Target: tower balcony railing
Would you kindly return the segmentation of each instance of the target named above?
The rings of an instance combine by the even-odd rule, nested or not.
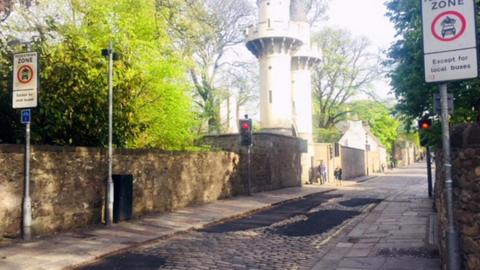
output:
[[[261,22],[255,25],[251,25],[246,29],[245,34],[247,41],[252,41],[258,39],[274,37],[283,37],[301,40],[302,38],[298,25],[291,23],[287,21],[264,21],[266,22]]]
[[[311,43],[313,44],[305,44],[292,56],[295,57],[310,58],[319,59],[321,58],[322,52],[320,47],[319,44],[315,43]]]

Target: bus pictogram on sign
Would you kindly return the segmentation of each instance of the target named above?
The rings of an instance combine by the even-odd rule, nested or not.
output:
[[[431,26],[431,30],[434,37],[438,40],[443,42],[447,42],[455,40],[461,37],[465,32],[467,23],[465,17],[460,13],[456,11],[447,11],[438,15],[433,21]]]
[[[22,65],[17,71],[17,78],[20,83],[26,84],[30,82],[32,80],[33,76],[33,68],[28,65]]]

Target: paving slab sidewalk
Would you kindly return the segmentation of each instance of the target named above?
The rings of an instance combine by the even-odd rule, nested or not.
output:
[[[371,270],[377,269],[386,270],[437,270],[441,269],[436,243],[435,231],[436,215],[432,208],[432,201],[426,194],[426,185],[423,177],[413,176],[423,170],[422,165],[416,164],[408,170],[405,178],[396,181],[406,183],[404,188],[392,187],[393,193],[387,197],[360,221],[347,228],[343,234],[334,241],[330,242],[326,253],[320,257],[312,270],[362,270],[366,269]],[[373,193],[375,189],[385,188],[387,181],[380,178],[361,186],[367,189],[371,188]]]
[[[21,269],[50,270],[63,269],[89,262],[103,256],[114,253],[181,232],[193,229],[198,229],[210,224],[233,218],[239,216],[286,201],[302,197],[310,194],[332,190],[332,186],[307,185],[303,187],[289,188],[280,190],[258,193],[251,196],[242,196],[201,205],[189,207],[169,213],[145,216],[139,219],[112,225],[110,228],[100,225],[72,232],[62,233],[53,236],[40,238],[27,242],[20,241],[0,246],[0,270],[17,270]]]

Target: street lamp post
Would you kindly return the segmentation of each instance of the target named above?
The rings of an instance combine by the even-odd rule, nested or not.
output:
[[[114,189],[112,176],[113,166],[112,167],[113,159],[113,148],[112,144],[113,132],[113,61],[118,59],[117,54],[113,50],[113,45],[111,41],[110,41],[108,49],[103,49],[101,54],[105,57],[108,57],[109,62],[108,75],[108,88],[109,92],[108,99],[108,120],[109,124],[108,139],[108,165],[107,188],[107,194],[106,215],[105,219],[106,225],[111,225],[113,218]]]

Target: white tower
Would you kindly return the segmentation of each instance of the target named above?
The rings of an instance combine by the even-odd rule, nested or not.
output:
[[[303,4],[299,1],[293,0],[291,6],[291,23],[296,25],[302,39],[303,44],[300,50],[295,53],[292,58],[292,79],[291,83],[292,95],[293,122],[299,136],[308,142],[308,152],[302,155],[302,181],[307,181],[309,176],[308,169],[311,165],[311,160],[314,156],[313,133],[313,124],[312,117],[313,113],[312,106],[312,86],[311,73],[312,69],[320,63],[320,54],[318,46],[311,46],[310,27],[307,20]]]
[[[293,116],[292,107],[291,74],[291,62],[292,56],[300,47],[303,43],[296,24],[291,23],[290,18],[290,1],[286,0],[257,0],[259,22],[251,27],[247,30],[247,48],[259,59],[260,73],[260,122],[262,130],[289,135],[292,135]]]
[[[320,54],[318,48],[312,47],[310,40],[310,26],[307,21],[303,0],[257,0],[258,14],[259,19],[258,23],[247,30],[247,47],[260,61],[260,117],[262,130],[288,135],[292,135],[292,128],[294,128],[297,135],[308,142],[308,152],[302,155],[302,182],[308,181],[308,172],[314,152],[313,142],[311,69],[320,63]]]

